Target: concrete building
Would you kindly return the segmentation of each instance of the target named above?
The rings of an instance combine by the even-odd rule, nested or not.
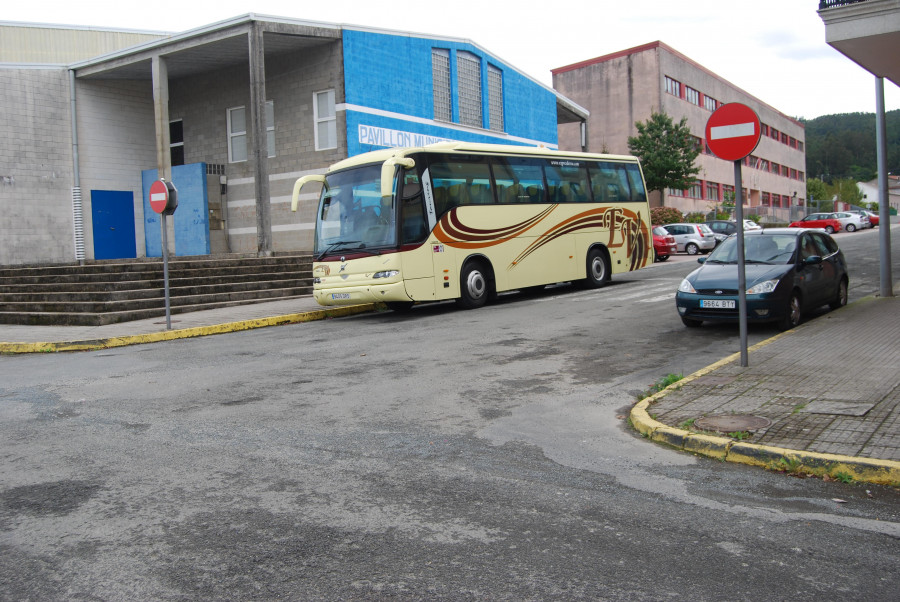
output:
[[[685,213],[712,211],[726,200],[734,198],[734,162],[721,160],[711,154],[704,140],[706,124],[713,110],[725,103],[738,102],[753,108],[762,123],[762,136],[757,148],[745,161],[742,176],[745,214],[757,214],[766,219],[783,221],[791,217],[791,207],[802,205],[806,196],[804,125],[730,83],[662,42],[651,43],[552,70],[554,89],[590,111],[585,133],[577,123],[560,125],[560,149],[629,154],[627,138],[638,134],[634,123],[646,121],[655,112],[668,114],[676,123],[684,117],[701,151],[696,163],[700,170],[696,184],[684,191],[670,189],[651,194],[651,205],[675,207]]]
[[[299,212],[289,211],[293,180],[304,174],[319,173],[338,160],[373,149],[450,140],[556,147],[559,122],[586,120],[586,110],[471,41],[250,14],[181,33],[135,32],[0,22],[0,224],[0,265],[30,264],[162,256],[160,216],[150,209],[147,191],[160,175],[178,187],[178,209],[168,222],[170,253],[196,255],[232,252],[267,254],[311,250],[317,194],[306,194]]]

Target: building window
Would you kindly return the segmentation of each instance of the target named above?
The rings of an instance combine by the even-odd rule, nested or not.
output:
[[[247,139],[247,112],[245,107],[235,107],[227,110],[227,127],[229,162],[242,162],[248,160]],[[267,141],[266,139],[267,156],[275,157],[274,101],[267,101],[265,111]]]
[[[707,182],[706,187],[706,199],[713,201],[720,201],[719,192],[719,187],[718,183],[711,182]]]
[[[700,95],[698,91],[690,87],[686,87],[685,94],[685,99],[690,103],[695,105],[700,106]]]
[[[772,138],[776,140],[779,140],[779,131],[774,128],[770,128],[770,133]]]
[[[688,188],[687,196],[694,198],[701,198],[702,192],[702,186],[701,182],[696,182]]]
[[[770,193],[766,192],[762,192],[761,195],[761,201],[762,205],[769,206],[771,207],[771,198]]]
[[[675,96],[679,98],[681,97],[681,83],[667,76],[666,75],[665,80],[666,92]]]
[[[228,151],[230,163],[247,161],[247,123],[245,106],[227,109]]]
[[[170,160],[171,166],[179,166],[184,165],[184,147],[183,124],[183,120],[175,120],[169,122],[170,148]]]
[[[704,106],[707,110],[711,111],[715,111],[718,107],[718,101],[712,97],[706,96],[704,98]]]
[[[503,86],[502,71],[492,65],[488,65],[488,93],[489,115],[489,126],[491,130],[500,131],[504,131],[503,96]]]
[[[769,127],[766,123],[761,123],[761,136],[765,136],[768,137],[769,135]]]
[[[457,79],[459,99],[460,123],[479,128],[483,127],[482,105],[481,70],[481,61],[479,57],[467,52],[457,52]]]
[[[803,151],[803,142],[798,140],[797,143],[797,150],[802,151]]]
[[[317,151],[337,148],[337,129],[335,105],[335,93],[333,89],[314,93],[314,115],[315,149]]]
[[[433,86],[434,108],[434,118],[437,120],[452,121],[452,106],[450,64],[450,52],[446,49],[432,49],[432,64]]]
[[[267,101],[265,106],[266,120],[267,155],[270,158],[276,156],[275,145],[275,131],[274,108],[274,101]]]
[[[676,189],[672,188],[668,188],[668,196],[675,197],[684,197],[685,195],[685,191],[683,190]]]
[[[782,133],[781,136],[781,141],[782,143],[787,145],[788,143],[788,136],[786,133]]]

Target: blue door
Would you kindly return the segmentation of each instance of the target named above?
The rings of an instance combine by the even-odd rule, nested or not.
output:
[[[111,259],[136,258],[136,242],[135,237],[133,193],[129,191],[114,191],[92,190],[91,195],[94,259]]]

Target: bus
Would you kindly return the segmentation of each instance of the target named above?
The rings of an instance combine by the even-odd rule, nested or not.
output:
[[[466,309],[478,308],[502,291],[538,289],[552,283],[575,282],[587,288],[602,288],[614,274],[640,269],[653,261],[649,208],[642,171],[636,157],[568,152],[521,146],[444,142],[417,148],[393,148],[361,154],[336,163],[323,174],[305,175],[294,183],[291,209],[296,212],[302,187],[313,182],[321,186],[315,225],[313,276],[315,300],[325,306],[380,302],[395,310],[406,310],[418,302],[453,300]]]

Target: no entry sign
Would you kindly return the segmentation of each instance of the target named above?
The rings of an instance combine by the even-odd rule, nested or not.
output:
[[[728,103],[719,107],[709,118],[706,127],[706,136],[707,144],[714,155],[724,160],[737,161],[742,159],[751,153],[759,143],[761,131],[759,118],[751,108],[740,103]]]
[[[160,179],[152,182],[149,192],[149,202],[152,210],[157,213],[171,215],[177,207],[177,192],[173,184]]]

